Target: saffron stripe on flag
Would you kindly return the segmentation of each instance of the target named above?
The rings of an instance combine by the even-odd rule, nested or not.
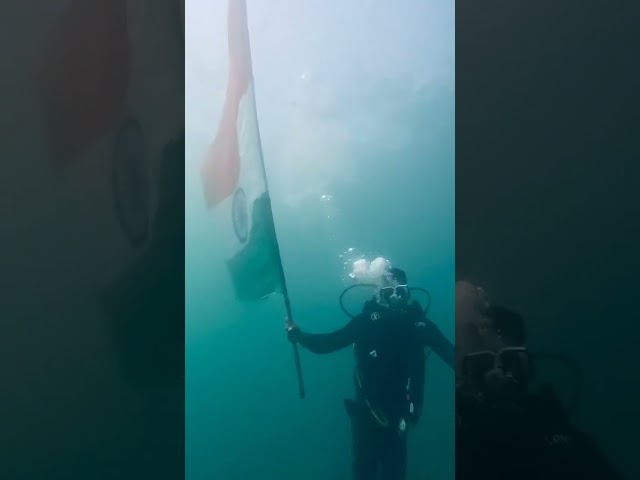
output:
[[[228,15],[228,47],[230,60],[228,82],[222,118],[214,142],[202,168],[202,177],[204,184],[205,199],[208,207],[216,206],[234,192],[240,175],[240,154],[238,148],[238,135],[237,128],[240,103],[243,97],[247,92],[252,81],[252,68],[246,6],[245,1],[230,0]]]
[[[45,47],[39,70],[38,88],[42,106],[46,132],[50,145],[52,157],[56,163],[65,163],[80,155],[116,127],[122,116],[131,73],[130,60],[131,55],[127,27],[127,0],[72,0],[62,16]]]

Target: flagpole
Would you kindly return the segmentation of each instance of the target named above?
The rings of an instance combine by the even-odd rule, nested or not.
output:
[[[287,317],[290,321],[294,321],[291,309],[290,299],[283,267],[279,243],[275,229],[275,224],[273,224],[273,233],[280,272],[280,284],[284,300]],[[305,399],[306,394],[305,389],[298,346],[297,343],[292,343],[295,367],[298,381],[299,395],[300,399]],[[266,173],[266,168],[262,151],[262,146],[259,129],[257,127],[258,144],[261,151],[260,158],[267,195],[269,202],[269,210],[273,220],[273,211],[271,201],[271,197],[269,193],[268,181]],[[257,109],[255,95],[252,94],[255,112]]]
[[[283,296],[288,320],[293,321],[293,317],[291,309],[290,299],[287,287],[286,278],[284,272],[279,244],[276,231],[275,230],[275,223],[273,220],[273,211],[268,186],[268,182],[266,174],[266,168],[264,162],[264,158],[261,154],[263,172],[266,185],[266,189],[270,212],[272,217],[273,235],[279,268],[281,292]],[[292,343],[294,358],[294,362],[298,381],[299,393],[300,399],[305,399],[306,394],[303,377],[299,352],[297,343]],[[254,106],[255,104],[255,95],[254,97]],[[261,142],[258,143],[261,147]]]
[[[259,141],[258,145],[260,149],[260,155],[262,171],[265,184],[265,188],[269,204],[269,209],[272,219],[273,231],[273,235],[280,273],[280,285],[284,299],[287,317],[292,322],[293,318],[284,269],[282,262],[281,254],[273,217],[273,212],[264,159],[262,152],[262,144],[260,136],[259,128],[256,128]],[[299,352],[297,343],[292,343],[294,357],[294,361],[298,382],[300,400],[305,399],[306,394],[303,377]],[[254,105],[254,109],[257,113],[257,108],[255,95],[252,95]]]
[[[280,270],[280,279],[281,293],[283,294],[287,317],[291,321],[293,321],[293,317],[291,309],[290,299],[289,295],[281,257],[280,248],[274,224],[273,227],[274,228],[273,235],[275,242],[276,251],[278,258],[278,263]],[[306,394],[303,377],[299,352],[297,343],[292,343],[294,357],[294,361],[298,381],[299,393],[300,399],[305,399]],[[271,207],[271,198],[268,192],[268,186],[267,188],[267,196],[269,200],[269,209],[273,219],[273,211]],[[265,182],[267,181],[266,176],[266,170],[263,159],[262,167],[265,173]]]
[[[229,0],[229,42],[232,46],[233,40],[231,33],[234,27],[241,29],[241,32],[236,32],[239,36],[240,41],[244,40],[247,58],[248,65],[244,66],[248,69],[251,76],[251,84],[253,85],[253,76],[250,45],[250,38],[247,19],[247,13],[246,0]],[[284,298],[285,305],[288,318],[293,321],[289,296],[281,258],[281,254],[274,223],[272,220],[273,229],[273,233],[280,272],[280,284]],[[273,214],[263,153],[260,129],[256,124],[257,143],[260,153],[259,157],[265,184],[265,188],[268,199],[269,209],[273,221]],[[305,391],[300,359],[297,343],[292,343],[293,349],[294,359],[298,381],[300,399],[305,399]],[[255,92],[251,96],[253,104],[254,112],[257,112]]]
[[[297,343],[292,344],[293,349],[294,359],[298,381],[300,399],[304,399],[306,395],[300,360],[299,351]],[[286,281],[284,277],[284,272],[282,272],[282,285],[285,305],[288,319],[291,321],[293,321],[291,310],[290,301],[286,285]]]

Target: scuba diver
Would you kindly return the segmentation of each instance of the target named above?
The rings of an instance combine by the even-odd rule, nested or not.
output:
[[[423,309],[418,302],[411,299],[411,291],[420,289],[407,287],[407,276],[403,270],[389,267],[383,276],[378,294],[365,303],[361,313],[353,316],[349,323],[337,331],[323,334],[305,333],[287,319],[286,324],[289,341],[299,344],[313,353],[327,354],[354,344],[356,364],[354,379],[356,394],[355,400],[345,400],[345,406],[352,423],[353,450],[352,479],[357,480],[373,480],[380,473],[384,480],[403,480],[406,476],[406,431],[409,425],[417,424],[422,411],[426,356],[425,348],[429,348],[450,366],[454,366],[454,346],[426,316],[428,308]]]
[[[507,308],[490,304],[482,290],[466,282],[456,282],[456,479],[489,478],[497,480],[552,480],[556,479],[611,480],[622,478],[611,466],[601,450],[588,436],[573,425],[570,418],[577,405],[581,382],[580,372],[572,361],[560,355],[529,352],[526,347],[527,336],[523,320],[519,314]],[[537,392],[530,386],[534,378],[534,361],[542,359],[564,361],[576,371],[578,381],[575,395],[570,405],[563,405],[550,383],[543,384]]]

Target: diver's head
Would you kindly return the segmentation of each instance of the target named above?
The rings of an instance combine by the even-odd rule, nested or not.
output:
[[[522,316],[510,309],[502,306],[490,305],[481,289],[470,291],[468,284],[456,289],[463,295],[467,295],[466,300],[456,298],[456,306],[461,308],[456,313],[456,338],[457,376],[463,383],[470,383],[503,396],[507,394],[523,390],[531,379],[532,369],[526,347],[526,333]]]
[[[407,305],[410,295],[410,291],[407,285],[407,276],[404,270],[395,267],[388,269],[382,279],[378,297],[379,303],[390,308],[401,308]]]
[[[385,277],[384,277],[388,285],[394,286],[401,285],[407,285],[407,276],[405,271],[401,269],[396,267],[392,267],[387,270]]]
[[[517,313],[505,307],[492,305],[483,289],[465,281],[458,281],[456,285],[455,311],[456,343],[456,352],[460,358],[474,351],[488,350],[496,352],[502,348],[513,346],[523,346],[526,342],[526,334],[522,317]]]
[[[527,337],[523,319],[521,315],[514,311],[504,306],[490,305],[484,312],[485,316],[489,319],[488,330],[486,333],[486,341],[495,350],[510,347],[523,347],[526,343]]]

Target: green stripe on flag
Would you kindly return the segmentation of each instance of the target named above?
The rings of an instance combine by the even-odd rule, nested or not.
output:
[[[254,203],[253,208],[251,228],[247,242],[238,253],[227,262],[236,294],[239,299],[245,301],[256,300],[277,292],[282,294],[282,269],[269,195],[265,191]]]

